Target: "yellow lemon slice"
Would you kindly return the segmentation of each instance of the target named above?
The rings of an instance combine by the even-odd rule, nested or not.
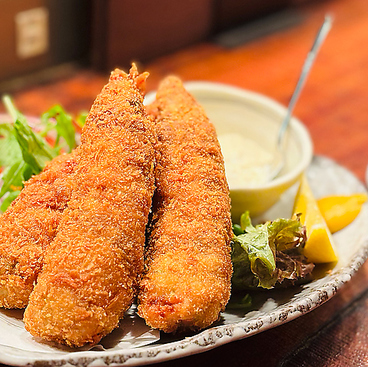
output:
[[[314,263],[321,263],[336,262],[338,258],[336,250],[331,233],[324,218],[321,213],[316,200],[313,194],[305,175],[303,175],[301,181],[299,189],[295,199],[293,214],[301,213],[300,219],[302,224],[306,226],[307,235],[307,239],[304,250],[304,254],[308,260]]]
[[[318,206],[331,232],[334,233],[344,228],[348,225],[357,217],[361,210],[362,206],[367,200],[367,193],[357,193],[352,195],[330,196],[324,197],[317,200]]]

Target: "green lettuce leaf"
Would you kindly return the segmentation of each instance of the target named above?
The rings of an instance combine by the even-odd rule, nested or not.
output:
[[[268,289],[272,288],[278,284],[293,284],[297,281],[308,276],[314,268],[313,264],[308,264],[303,254],[306,237],[305,227],[300,222],[299,217],[288,219],[281,218],[274,221],[253,226],[248,211],[241,216],[240,225],[236,226],[234,231],[235,235],[232,242],[232,249],[233,273],[232,283],[234,291],[248,289],[254,287],[260,287]]]
[[[280,218],[268,224],[269,234],[269,240],[273,245],[276,251],[281,251],[285,252],[289,250],[296,251],[294,250],[302,251],[306,240],[306,233],[305,229],[301,223],[298,216],[292,219],[288,219]]]
[[[55,129],[56,131],[55,145],[57,146],[61,144],[61,138],[63,138],[66,143],[67,147],[64,147],[65,151],[70,152],[75,148],[76,142],[75,129],[73,125],[73,120],[71,116],[59,105],[55,105],[47,111],[41,115],[41,121],[44,126],[44,129],[41,133],[42,136],[46,136],[51,130]]]
[[[258,279],[259,283],[258,285],[265,288],[271,288],[276,281],[273,276],[276,266],[275,258],[273,249],[269,244],[268,226],[265,224],[254,227],[252,224],[248,213],[242,216],[240,225],[244,232],[234,238],[234,246],[237,250],[237,254],[236,258],[233,250],[233,262],[234,272],[240,272],[239,265],[241,268],[245,255],[247,259],[247,267]],[[244,269],[241,270],[243,273]]]
[[[14,124],[14,130],[16,138],[21,149],[22,154],[24,161],[31,167],[33,174],[37,174],[41,172],[47,162],[51,160],[59,154],[59,150],[51,148],[40,136],[35,134],[30,127],[26,121],[22,119],[17,119]]]
[[[24,174],[27,169],[27,164],[23,161],[16,161],[13,165],[7,168],[3,171],[2,176],[3,184],[0,191],[0,197],[3,197],[7,192],[14,191],[19,191],[23,188]]]
[[[2,198],[1,202],[0,209],[3,213],[5,211],[12,202],[14,200],[15,200],[20,193],[22,191],[18,190],[16,190],[14,191],[9,192]]]
[[[14,133],[14,128],[11,124],[5,123],[0,123],[0,167],[7,167],[22,159],[22,153],[17,140]]]

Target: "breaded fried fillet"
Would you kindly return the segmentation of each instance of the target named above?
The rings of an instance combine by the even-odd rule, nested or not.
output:
[[[175,77],[168,77],[161,83],[156,96],[156,101],[147,109],[155,118],[158,143],[156,148],[158,152],[155,172],[157,189],[154,200],[152,223],[149,234],[145,265],[145,273],[141,282],[138,303],[138,313],[152,327],[168,332],[188,329],[197,330],[208,326],[218,319],[220,311],[224,310],[230,295],[232,268],[230,251],[231,227],[229,191],[225,175],[223,159],[214,128],[206,116],[204,111],[184,88],[180,80]]]
[[[138,274],[142,271],[145,230],[154,189],[154,125],[146,114],[139,88],[144,84],[146,74],[139,75],[134,65],[128,74],[118,70],[113,71],[108,83],[97,97],[86,120],[81,137],[81,144],[76,150],[77,161],[72,196],[64,213],[55,238],[45,253],[44,266],[30,299],[24,315],[25,328],[33,335],[72,346],[81,346],[87,343],[95,343],[118,326],[119,321],[131,304],[135,293]]]
[[[71,182],[70,178],[75,166],[74,154],[63,154],[50,161],[41,173],[30,178],[26,183],[20,194],[12,203],[0,218],[0,306],[8,308],[24,308],[28,303],[28,299],[38,275],[42,268],[44,251],[55,236],[63,212],[71,196]]]

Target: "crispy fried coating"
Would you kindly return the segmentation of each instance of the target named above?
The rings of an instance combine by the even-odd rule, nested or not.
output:
[[[220,311],[224,310],[230,295],[232,268],[230,252],[230,240],[232,236],[229,191],[225,175],[223,159],[215,130],[202,109],[185,89],[178,78],[173,76],[165,78],[159,87],[155,102],[147,109],[155,118],[158,143],[156,148],[158,152],[155,172],[157,189],[154,199],[152,222],[149,235],[145,265],[146,271],[140,284],[140,291],[138,301],[138,313],[152,327],[168,332],[182,331],[187,329],[196,330],[207,327],[218,319]]]
[[[89,343],[96,343],[115,328],[131,304],[136,291],[137,279],[143,268],[143,256],[146,227],[154,189],[154,152],[153,143],[155,139],[153,122],[147,117],[139,89],[143,87],[146,74],[139,75],[134,65],[128,74],[118,70],[112,72],[109,82],[95,100],[82,131],[81,144],[77,149],[77,163],[72,196],[62,218],[57,235],[45,253],[45,263],[24,315],[25,328],[35,336],[77,347]]]
[[[20,194],[12,203],[0,218],[0,306],[8,308],[24,308],[28,303],[28,299],[38,275],[42,268],[44,251],[54,238],[63,212],[71,195],[71,175],[75,166],[74,154],[63,154],[50,161],[41,173],[30,178],[26,183]]]

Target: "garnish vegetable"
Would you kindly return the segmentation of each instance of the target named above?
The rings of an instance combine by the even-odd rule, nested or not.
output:
[[[314,265],[307,262],[303,254],[306,237],[305,231],[305,227],[301,224],[298,215],[289,220],[281,218],[276,220],[253,226],[248,211],[241,216],[240,225],[234,225],[233,251],[232,258],[234,271],[232,281],[233,290],[240,290],[256,286],[269,289],[274,287],[277,284],[289,285],[301,280],[307,278],[313,269]]]

